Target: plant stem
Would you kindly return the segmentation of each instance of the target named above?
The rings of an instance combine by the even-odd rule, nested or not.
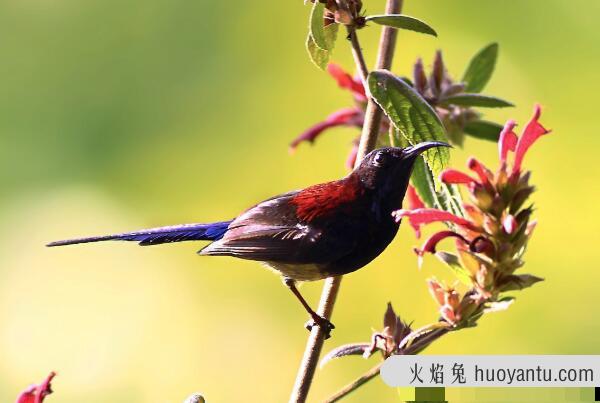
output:
[[[379,375],[383,361],[377,365],[351,383],[345,386],[333,395],[324,401],[326,403],[332,403],[338,401],[350,393],[369,381]]]
[[[302,403],[306,401],[320,355],[325,338],[325,334],[319,326],[314,326],[311,331],[290,398],[290,402]],[[356,161],[357,165],[363,157],[374,148],[377,141],[382,114],[380,110],[379,114],[366,115],[361,136],[360,145]],[[378,69],[391,69],[396,39],[396,29],[391,27],[383,27],[381,36],[376,67]],[[341,283],[342,276],[326,278],[317,312],[317,313],[330,320]],[[347,27],[352,47],[352,52],[358,69],[366,89],[368,90],[366,79],[368,75],[368,71],[358,39],[355,27]],[[387,0],[386,13],[391,14],[400,13],[402,0]],[[379,110],[374,100],[369,98],[367,110]]]
[[[362,82],[365,88],[367,88],[367,82],[368,70],[360,44],[358,38],[357,32],[355,26],[347,26],[348,36],[351,43],[351,47],[354,60]]]
[[[332,403],[337,401],[349,394],[377,376],[380,372],[383,361],[376,366],[349,384],[345,386],[333,395],[326,399],[324,403]],[[417,354],[422,351],[431,344],[431,343],[449,332],[449,330],[444,328],[445,329],[437,329],[424,337],[416,343],[405,350],[404,353],[408,355]]]
[[[363,156],[376,147],[383,112],[370,96],[365,113],[365,118],[360,140],[358,152],[358,156]],[[377,58],[376,69],[391,70],[397,36],[397,29],[389,27],[384,27],[380,39],[378,56]],[[388,0],[386,7],[386,14],[397,14],[401,13],[403,0]],[[368,82],[364,81],[365,88],[368,93]]]

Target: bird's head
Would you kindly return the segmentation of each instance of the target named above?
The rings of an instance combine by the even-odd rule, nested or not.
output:
[[[357,168],[353,171],[353,175],[357,175],[360,180],[365,187],[373,190],[386,192],[396,190],[401,190],[403,195],[407,185],[415,162],[418,156],[427,150],[436,147],[452,147],[448,144],[443,142],[433,141],[428,141],[404,148],[396,147],[389,147],[377,149],[366,155]]]

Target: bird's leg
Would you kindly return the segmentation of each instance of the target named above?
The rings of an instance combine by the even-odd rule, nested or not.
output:
[[[309,331],[311,330],[314,325],[321,327],[325,332],[326,338],[330,338],[330,331],[336,327],[327,319],[317,314],[309,305],[303,297],[299,291],[296,286],[296,282],[292,279],[288,278],[284,278],[283,281],[285,285],[289,288],[312,318],[305,326]]]

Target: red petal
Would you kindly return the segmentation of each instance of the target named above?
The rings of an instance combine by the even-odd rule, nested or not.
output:
[[[46,396],[52,393],[51,386],[51,382],[55,375],[55,372],[51,372],[44,381],[39,385],[32,385],[22,392],[17,399],[16,403],[42,403]]]
[[[467,243],[468,242],[463,236],[452,231],[441,231],[434,234],[427,239],[421,248],[422,249],[414,248],[415,252],[419,258],[418,262],[419,270],[423,263],[423,256],[427,253],[435,253],[435,248],[439,242],[440,242],[444,239],[451,237],[455,237],[460,239]],[[416,232],[419,229],[415,229]]]
[[[409,184],[407,191],[407,201],[409,209],[412,210],[426,207],[424,203],[421,199],[413,186]],[[409,218],[409,224],[412,226],[417,238],[420,238],[420,227],[413,223]],[[419,259],[419,267],[421,264],[421,259]]]
[[[436,247],[438,243],[445,239],[449,237],[455,237],[467,243],[469,242],[461,235],[455,232],[451,231],[441,231],[436,233],[426,240],[421,249],[414,248],[414,252],[419,256],[418,263],[419,269],[422,264],[422,259],[425,253],[436,253]]]
[[[290,143],[290,152],[295,151],[299,144],[306,141],[311,143],[315,141],[315,139],[327,129],[338,126],[351,126],[362,127],[364,118],[363,113],[359,108],[346,108],[337,111],[328,116],[325,121],[318,123],[311,127],[301,134]]]
[[[517,144],[515,154],[515,160],[513,166],[513,174],[520,171],[522,161],[529,147],[540,137],[550,132],[542,126],[538,121],[541,113],[541,109],[539,105],[536,105],[534,111],[534,115],[525,128]]]
[[[339,65],[332,63],[327,65],[327,70],[332,77],[336,79],[338,84],[341,88],[348,89],[354,94],[354,96],[361,100],[366,100],[365,90],[363,85],[361,81],[355,79],[348,73],[343,70]]]
[[[517,143],[517,137],[513,130],[516,125],[516,122],[510,119],[505,125],[500,135],[499,140],[499,152],[500,160],[503,164],[506,163],[507,156],[509,151],[515,151]]]
[[[411,185],[409,185],[407,191],[407,196],[408,206],[410,210],[412,210],[425,207],[424,203],[417,193],[415,188]]]
[[[441,231],[436,233],[426,240],[422,247],[417,254],[431,253],[435,253],[437,244],[444,239],[450,237],[454,237],[458,238],[462,240],[466,243],[469,243],[463,236],[455,232],[447,230],[449,231]]]
[[[441,173],[439,178],[441,182],[448,184],[464,184],[477,183],[477,180],[464,173],[457,170],[451,169],[447,169]]]
[[[493,178],[492,172],[488,169],[480,162],[476,158],[471,157],[468,161],[468,168],[476,172],[480,179],[481,183],[486,184],[484,183],[489,183],[490,179]]]
[[[446,211],[429,208],[420,208],[422,209],[410,210],[396,210],[393,214],[397,221],[404,217],[408,217],[411,222],[411,225],[413,225],[420,229],[420,226],[434,222],[452,222],[458,225],[474,231],[479,231],[480,229],[472,222],[464,218],[452,214]]]

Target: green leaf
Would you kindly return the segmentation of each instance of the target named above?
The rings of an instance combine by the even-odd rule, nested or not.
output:
[[[503,128],[503,126],[497,123],[488,121],[480,120],[472,121],[466,124],[463,130],[465,133],[473,137],[485,140],[496,142],[498,141],[500,134]]]
[[[435,256],[449,267],[460,281],[464,284],[468,286],[473,286],[473,279],[471,278],[471,274],[468,269],[461,266],[458,256],[450,253],[440,251],[435,253]]]
[[[432,175],[430,170],[423,158],[417,158],[414,165],[411,177],[411,182],[419,196],[422,199],[426,206],[431,208],[436,207],[437,201],[437,195],[435,191],[435,187]]]
[[[437,36],[436,31],[426,23],[416,18],[410,16],[399,14],[388,14],[386,15],[374,15],[366,17],[366,21],[371,21],[378,24],[401,29],[409,30],[434,36]]]
[[[438,141],[447,142],[446,136],[443,125],[433,109],[413,88],[387,71],[383,70],[370,72],[368,79],[368,83],[371,94],[374,99],[386,114],[398,130],[412,145],[425,141]],[[449,161],[449,150],[445,147],[436,147],[426,151],[423,155],[435,178],[446,167]]]
[[[306,47],[311,61],[318,67],[323,70],[325,70],[329,61],[337,37],[338,27],[339,24],[335,23],[327,25],[324,29],[325,38],[329,46],[329,50],[324,50],[319,47],[310,33],[308,35],[306,42]]]
[[[502,292],[520,290],[530,287],[536,283],[544,280],[544,279],[533,275],[527,274],[520,275],[511,275],[507,276],[502,280],[502,284],[498,289]]]
[[[496,97],[488,96],[479,94],[471,93],[463,93],[460,94],[449,96],[443,99],[442,103],[446,105],[450,104],[455,105],[469,107],[486,107],[495,108],[506,107],[510,107],[515,106],[509,102]]]
[[[326,39],[324,27],[324,18],[325,4],[318,1],[315,1],[312,9],[309,21],[309,26],[310,34],[312,37],[316,46],[323,50],[329,51],[332,49],[328,46],[332,45]]]
[[[463,76],[462,81],[466,83],[465,91],[476,93],[481,92],[491,77],[494,70],[498,52],[498,43],[492,43],[481,50],[472,58]]]
[[[434,207],[438,206],[438,197],[435,191],[433,177],[429,168],[422,157],[419,157],[415,162],[410,180],[418,195],[423,201],[427,207]],[[395,147],[407,147],[411,145],[406,138],[400,134],[399,130],[392,126],[392,137],[391,145]]]

